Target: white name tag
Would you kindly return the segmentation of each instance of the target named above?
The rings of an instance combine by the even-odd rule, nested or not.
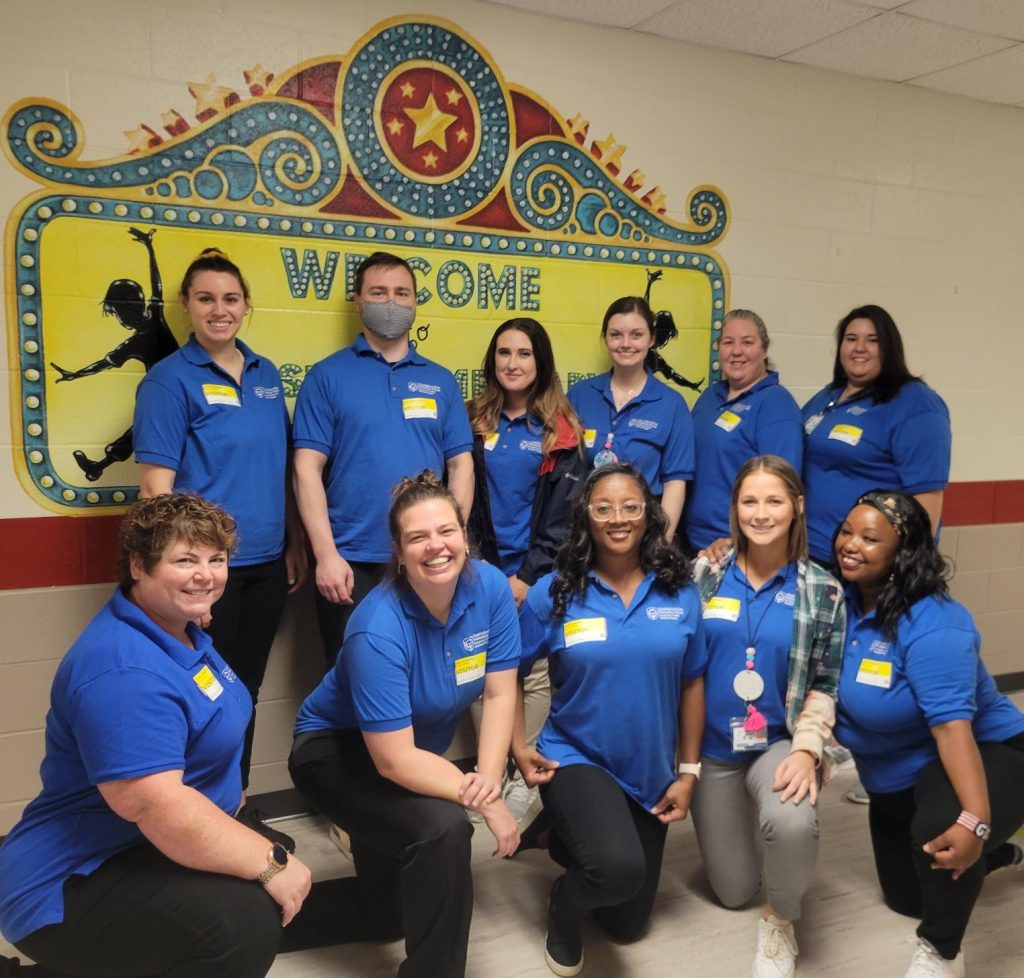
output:
[[[714,425],[727,432],[731,432],[742,421],[742,417],[730,411],[724,411],[718,418]]]
[[[853,446],[858,444],[863,434],[863,430],[855,426],[844,424],[837,424],[829,431],[828,440],[837,440]]]
[[[597,433],[596,429],[585,429],[584,434],[584,442],[587,449],[592,448],[595,444]]]
[[[460,686],[474,681],[484,677],[486,669],[486,650],[475,654],[463,657],[455,661],[455,672],[456,684]]]
[[[202,388],[205,399],[208,404],[221,404],[240,407],[240,403],[237,392],[233,387],[225,385],[203,384]]]
[[[892,678],[892,662],[864,658],[861,662],[856,680],[859,683],[886,689],[891,688]]]
[[[726,620],[734,622],[738,620],[741,609],[741,599],[715,596],[708,601],[703,613],[703,619],[715,619]]]
[[[416,398],[406,398],[402,400],[403,414],[405,419],[425,418],[434,419],[438,417],[436,400],[432,398],[420,397]]]
[[[484,442],[484,449],[492,452],[497,445],[499,440],[499,434],[496,432],[485,435]]]
[[[602,642],[607,640],[607,631],[606,620],[603,616],[597,618],[579,619],[563,623],[563,630],[564,643],[567,649],[585,642]]]
[[[223,687],[217,678],[208,666],[204,665],[192,678],[202,693],[211,701],[215,701],[223,692]]]

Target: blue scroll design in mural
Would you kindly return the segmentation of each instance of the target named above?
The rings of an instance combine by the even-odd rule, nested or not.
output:
[[[698,188],[689,198],[689,213],[694,225],[681,227],[663,220],[622,188],[587,151],[573,143],[558,139],[542,139],[531,142],[520,152],[513,165],[510,180],[512,202],[519,216],[536,230],[574,235],[581,233],[611,240],[640,243],[662,241],[691,246],[708,246],[724,234],[728,220],[727,207],[723,198],[711,188]]]
[[[465,214],[485,201],[499,183],[507,161],[512,137],[510,114],[503,85],[483,55],[465,39],[443,25],[424,22],[406,22],[386,27],[368,40],[350,60],[343,87],[342,104],[342,128],[355,164],[369,187],[387,205],[413,217],[452,218]],[[403,64],[435,62],[455,72],[475,98],[483,134],[475,156],[464,172],[438,185],[396,168],[380,139],[375,97],[390,75]]]
[[[60,106],[42,101],[20,107],[9,119],[6,136],[11,155],[24,169],[46,183],[105,190],[141,187],[147,195],[171,200],[232,201],[270,207],[279,202],[295,207],[315,205],[331,197],[342,176],[342,155],[335,137],[322,119],[302,105],[282,99],[264,99],[239,105],[190,135],[156,147],[139,156],[109,162],[85,163],[79,161],[78,125]]]

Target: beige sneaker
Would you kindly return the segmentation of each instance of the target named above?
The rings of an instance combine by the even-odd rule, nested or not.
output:
[[[928,942],[918,938],[915,952],[904,978],[965,978],[965,966],[962,952],[953,960],[944,959]]]
[[[771,914],[767,919],[761,918],[758,923],[758,938],[757,947],[750,978],[794,978],[796,958],[799,953],[792,922]]]

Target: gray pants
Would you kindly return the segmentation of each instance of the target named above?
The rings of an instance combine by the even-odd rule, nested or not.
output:
[[[779,916],[791,921],[800,919],[802,898],[813,878],[818,848],[819,829],[816,810],[805,797],[798,807],[791,800],[780,804],[780,793],[771,791],[775,770],[791,750],[790,740],[778,741],[765,752],[752,755],[737,764],[702,758],[702,776],[694,795],[691,811],[706,874],[718,899],[728,908],[742,907],[757,895],[763,874],[766,890],[766,902]]]

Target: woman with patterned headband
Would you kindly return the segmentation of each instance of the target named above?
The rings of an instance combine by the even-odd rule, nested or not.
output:
[[[836,737],[851,750],[870,800],[870,829],[876,868],[886,904],[899,913],[920,918],[917,946],[906,978],[960,978],[965,974],[961,943],[986,873],[1022,859],[1020,849],[1006,841],[1024,821],[1024,715],[997,689],[979,656],[979,636],[968,610],[947,595],[947,563],[936,549],[927,510],[909,494],[874,489],[860,497],[839,528],[834,545],[839,571],[847,584],[848,630],[840,681]]]

